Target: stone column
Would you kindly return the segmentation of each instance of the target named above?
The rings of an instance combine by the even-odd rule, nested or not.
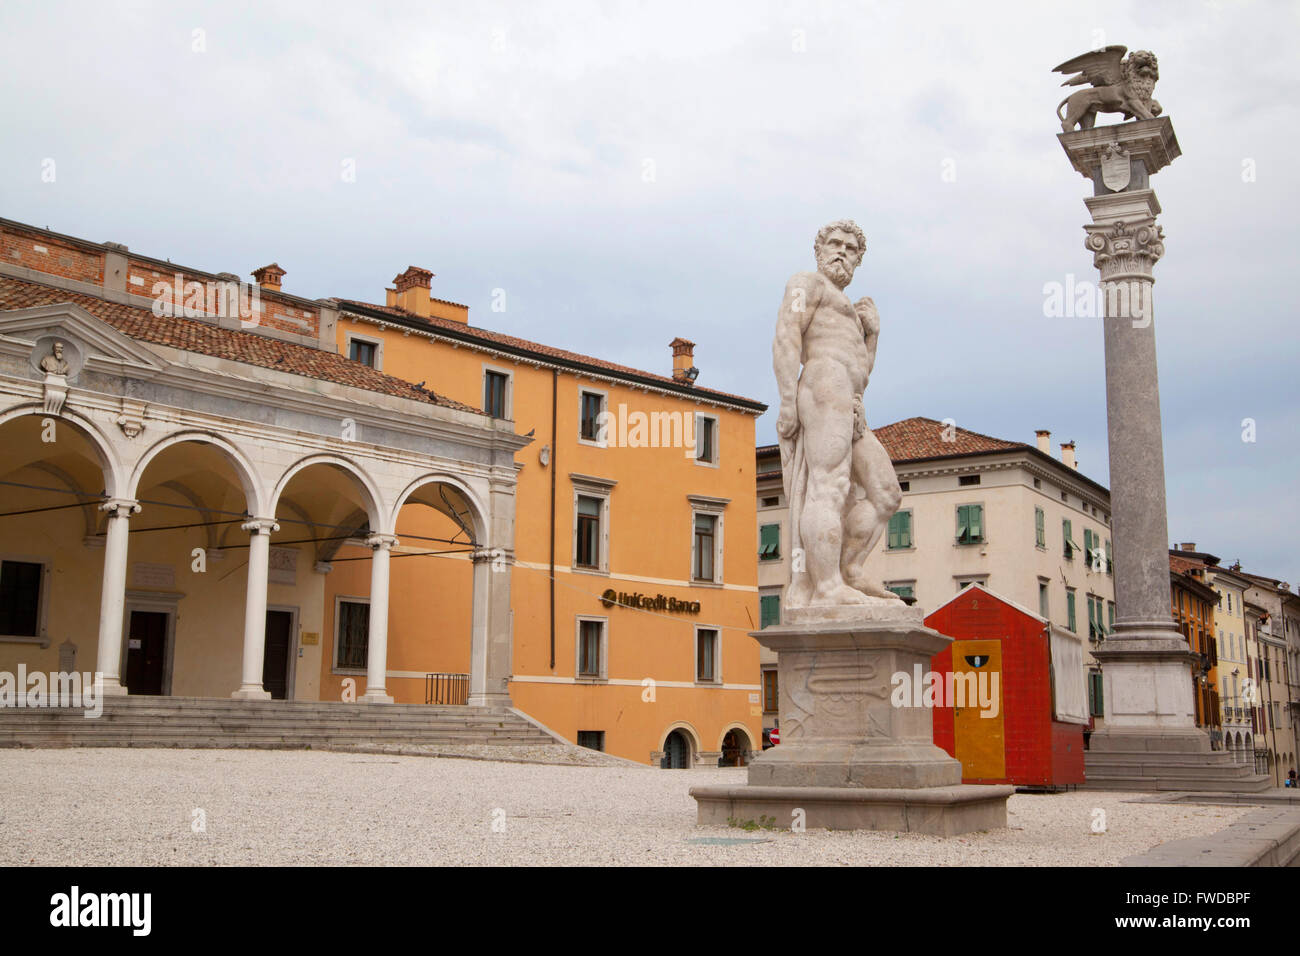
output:
[[[510,603],[510,582],[513,554],[505,549],[478,549],[473,554],[473,598],[469,705],[484,707],[511,707],[512,702],[509,696],[508,683],[512,670],[511,650],[512,630]]]
[[[96,688],[98,693],[113,696],[125,695],[128,691],[121,683],[122,636],[125,612],[125,590],[128,560],[129,516],[140,511],[140,506],[136,501],[116,498],[102,503],[99,509],[108,513],[103,568],[97,662]]]
[[[241,525],[242,529],[250,533],[245,610],[244,640],[241,687],[231,695],[234,699],[256,700],[270,699],[270,693],[263,687],[266,612],[270,538],[271,534],[279,530],[279,525],[272,518],[255,518]]]
[[[1085,243],[1099,272],[1102,293],[1116,611],[1115,629],[1092,654],[1102,667],[1105,725],[1091,735],[1086,763],[1087,785],[1112,789],[1258,789],[1256,781],[1236,774],[1222,753],[1212,752],[1208,735],[1195,726],[1193,667],[1200,660],[1172,621],[1165,482],[1155,340],[1152,267],[1164,255],[1163,230],[1155,220],[1161,209],[1150,183],[1151,177],[1181,154],[1168,116],[1058,134],[1074,168],[1093,183],[1094,195],[1084,200],[1091,216]]]
[[[387,645],[391,549],[398,545],[398,539],[392,535],[375,533],[368,536],[367,543],[372,550],[367,671],[367,688],[360,701],[368,703],[394,703],[393,699],[386,691]]]

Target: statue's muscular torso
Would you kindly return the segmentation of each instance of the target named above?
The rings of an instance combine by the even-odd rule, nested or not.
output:
[[[847,372],[853,398],[860,398],[865,390],[870,369],[870,360],[862,322],[847,295],[819,272],[801,273],[800,278],[806,277],[810,285],[816,282],[818,294],[814,302],[810,302],[809,317],[802,330],[801,359],[804,367],[800,381],[818,374],[816,366],[825,363],[832,363]]]

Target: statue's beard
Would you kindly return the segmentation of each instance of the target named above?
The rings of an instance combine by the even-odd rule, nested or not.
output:
[[[849,284],[853,275],[853,267],[832,259],[830,255],[818,258],[819,271],[833,282],[838,288],[843,289]]]

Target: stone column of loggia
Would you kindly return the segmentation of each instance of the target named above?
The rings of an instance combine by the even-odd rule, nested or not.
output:
[[[360,700],[367,703],[393,703],[394,699],[386,692],[387,640],[391,549],[398,545],[398,539],[392,535],[376,533],[368,536],[366,540],[372,552],[367,671],[367,688]]]
[[[240,528],[250,533],[247,579],[241,687],[231,695],[234,699],[253,700],[264,700],[272,698],[263,685],[266,613],[270,539],[271,534],[279,530],[279,525],[272,518],[255,518],[242,524]]]
[[[125,612],[125,589],[128,559],[129,521],[131,515],[140,511],[140,506],[135,500],[113,498],[98,506],[107,514],[97,660],[96,690],[99,695],[120,696],[128,692],[121,682],[122,637]]]

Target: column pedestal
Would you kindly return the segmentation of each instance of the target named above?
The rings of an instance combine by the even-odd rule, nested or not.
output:
[[[879,605],[831,609],[810,609],[791,622],[752,633],[763,646],[777,653],[781,744],[756,757],[749,766],[747,787],[694,787],[689,792],[698,802],[698,823],[718,825],[773,817],[773,826],[788,828],[798,819],[809,828],[897,830],[945,835],[1006,826],[1006,801],[1013,787],[961,785],[961,763],[933,744],[931,710],[908,699],[896,705],[893,676],[900,673],[911,679],[917,667],[928,673],[931,657],[951,641],[923,625],[921,610],[882,600]]]

